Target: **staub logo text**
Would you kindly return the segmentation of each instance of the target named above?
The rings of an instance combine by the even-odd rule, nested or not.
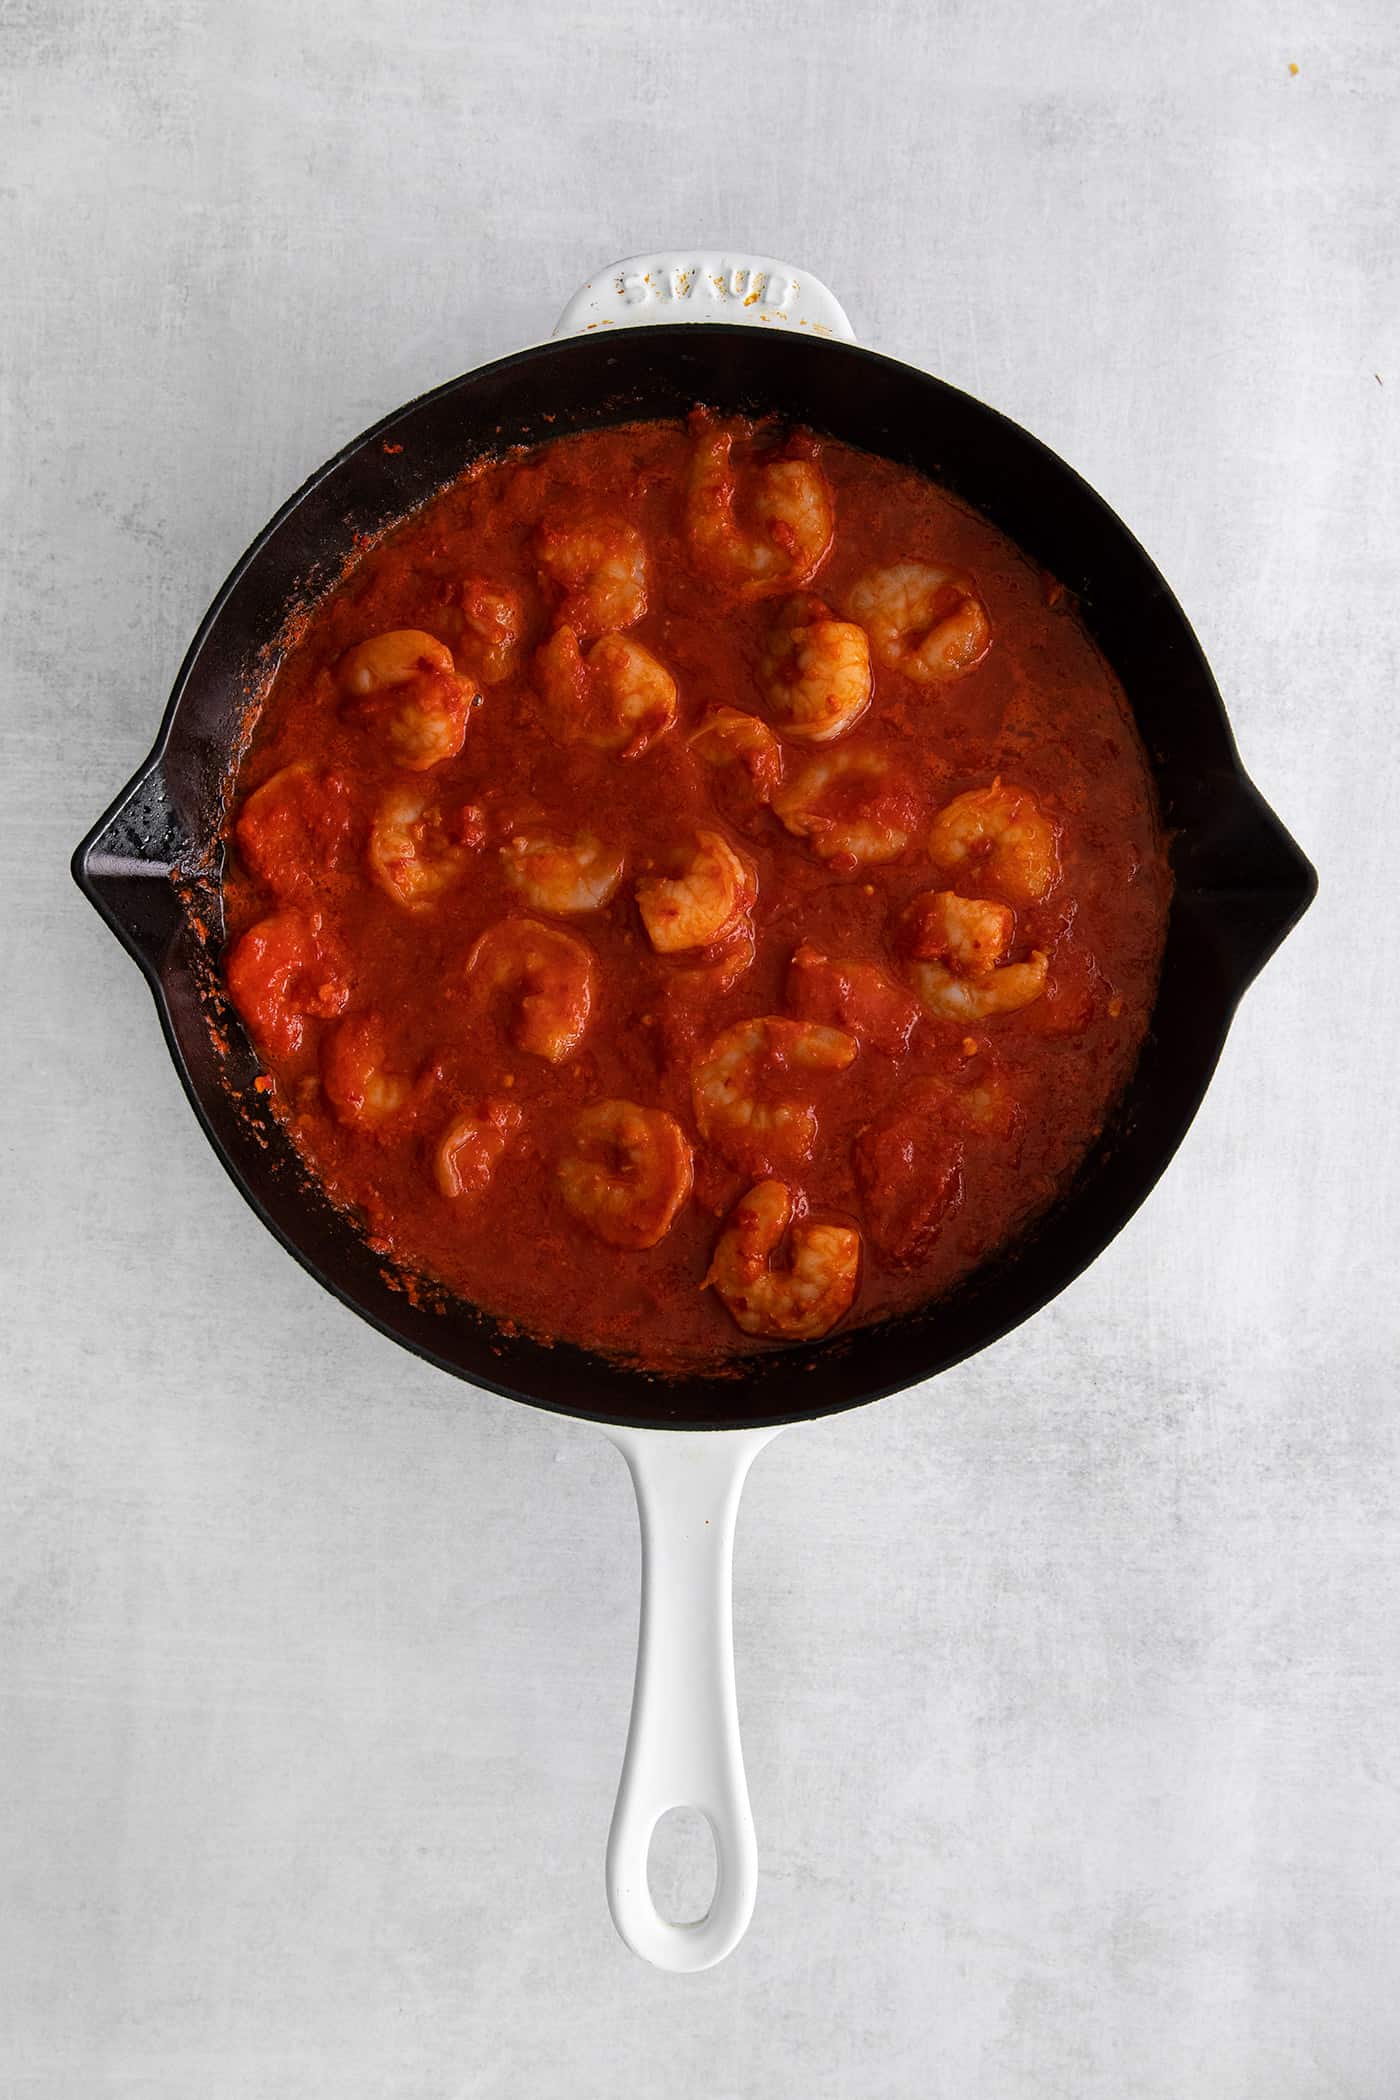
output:
[[[615,282],[623,304],[688,304],[699,307],[734,303],[776,311],[786,310],[797,292],[796,282],[785,274],[720,262],[621,272]]]

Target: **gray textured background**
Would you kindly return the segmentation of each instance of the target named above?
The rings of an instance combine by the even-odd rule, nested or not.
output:
[[[3,25],[3,698],[7,1217],[0,1716],[0,2092],[187,2100],[600,2100],[612,2094],[874,2100],[1390,2100],[1400,2091],[1395,976],[1398,68],[1389,0],[1085,4],[607,5],[568,17],[539,0],[403,6],[5,1]],[[600,1863],[630,1695],[637,1545],[624,1468],[597,1434],[452,1387],[338,1310],[266,1238],[214,1164],[179,1094],[144,986],[67,882],[69,848],[144,751],[187,637],[233,558],[284,494],[351,432],[426,385],[537,336],[596,264],[673,238],[753,245],[825,274],[868,339],[992,400],[1068,456],[1140,532],[1199,626],[1255,777],[1320,865],[1323,899],[1247,1001],[1211,1096],[1166,1184],[1095,1270],[1034,1324],[934,1388],[778,1441],[751,1479],[737,1557],[740,1686],[765,1878],[750,1939],[720,1971],[672,1981],[628,1957],[605,1916]]]

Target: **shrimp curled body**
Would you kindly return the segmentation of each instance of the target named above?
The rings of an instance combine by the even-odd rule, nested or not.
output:
[[[798,1017],[842,1029],[886,1054],[896,1058],[904,1053],[920,1013],[919,1002],[875,963],[860,959],[830,958],[807,941],[802,943],[791,958],[786,979],[786,1001]]]
[[[857,1043],[842,1030],[778,1016],[765,1016],[742,1021],[721,1032],[696,1064],[692,1074],[692,1104],[700,1133],[735,1168],[768,1174],[780,1165],[799,1166],[811,1158],[818,1137],[818,1117],[813,1103],[802,1095],[814,1076],[843,1071],[857,1055]]]
[[[323,1089],[340,1121],[354,1128],[371,1129],[391,1120],[414,1101],[423,1084],[386,1066],[386,1029],[378,1014],[356,1014],[340,1022],[325,1040],[321,1060]]]
[[[525,611],[519,591],[475,577],[469,577],[448,588],[448,606],[442,623],[454,637],[458,653],[484,685],[496,685],[514,676],[519,668],[526,624]]]
[[[864,1219],[872,1240],[887,1259],[901,1266],[922,1256],[963,1200],[965,1165],[969,1149],[1011,1143],[1023,1121],[1020,1106],[1001,1067],[971,1039],[971,1055],[944,1077],[925,1077],[910,1084],[859,1133],[852,1147],[852,1168],[862,1198]]]
[[[686,528],[693,558],[711,580],[749,599],[802,585],[814,574],[830,547],[834,524],[832,498],[825,476],[815,459],[786,456],[757,460],[737,469],[732,458],[734,432],[718,424],[702,432],[693,452],[686,502]]]
[[[559,627],[536,656],[536,683],[550,723],[560,737],[633,760],[675,723],[678,691],[670,673],[642,644],[616,632],[605,633],[584,653],[574,628]]]
[[[513,836],[501,850],[502,869],[509,883],[532,909],[562,916],[601,910],[611,899],[621,882],[625,864],[624,853],[586,832],[568,841],[551,834],[523,833]]]
[[[522,1112],[516,1104],[500,1099],[489,1099],[451,1119],[433,1151],[434,1178],[441,1194],[448,1200],[475,1200],[487,1193],[503,1155],[522,1124]]]
[[[455,838],[442,811],[432,806],[427,789],[406,783],[391,787],[382,798],[372,821],[366,859],[375,882],[397,903],[411,910],[425,910],[465,876],[472,859],[471,835],[475,812],[459,812]]]
[[[756,716],[723,704],[710,710],[689,738],[689,748],[713,770],[741,812],[749,814],[770,803],[782,783],[783,765],[781,746],[771,727]]]
[[[736,932],[756,898],[756,877],[752,864],[718,832],[699,831],[682,871],[673,877],[651,876],[636,883],[637,904],[649,938],[657,953],[670,954],[710,947]]]
[[[910,982],[926,1011],[937,1019],[972,1022],[1024,1007],[1043,995],[1048,977],[1048,955],[1038,949],[1020,963],[1004,961],[1014,935],[1015,915],[1008,907],[987,899],[965,898],[951,891],[927,892],[912,900],[901,921]]]
[[[891,761],[878,749],[850,748],[810,758],[774,799],[773,812],[788,831],[805,842],[818,857],[852,868],[891,862],[906,852],[918,819],[918,802],[897,778]]]
[[[508,1015],[507,1034],[519,1049],[558,1065],[573,1055],[584,1037],[592,1009],[596,971],[592,949],[574,935],[537,920],[522,917],[500,920],[478,938],[465,964],[470,988],[487,999],[506,998]]]
[[[792,1225],[786,1262],[774,1267],[771,1260],[793,1219],[793,1199],[785,1184],[769,1178],[757,1184],[737,1203],[719,1238],[706,1279],[744,1334],[787,1340],[812,1340],[826,1335],[851,1306],[859,1279],[861,1240],[855,1227],[803,1219]]]
[[[925,1253],[963,1199],[964,1148],[961,1131],[947,1111],[945,1090],[940,1085],[916,1084],[886,1108],[859,1133],[852,1147],[852,1167],[862,1200],[862,1214],[873,1243],[886,1259],[900,1265],[911,1263]]]
[[[988,786],[967,791],[945,806],[933,821],[928,842],[930,857],[944,869],[959,873],[976,864],[1015,905],[1043,902],[1060,880],[1059,827],[1042,809],[1032,791],[996,780]]]
[[[581,1112],[573,1123],[568,1148],[558,1162],[557,1175],[561,1193],[570,1210],[603,1241],[619,1248],[644,1249],[658,1244],[691,1194],[692,1150],[677,1121],[664,1111],[644,1108],[630,1101],[615,1099],[596,1102]]]
[[[970,577],[963,572],[916,561],[906,561],[868,571],[858,579],[848,595],[848,609],[869,635],[872,651],[880,664],[921,684],[940,683],[960,676],[979,663],[991,645],[991,629],[986,609]]]
[[[336,674],[341,689],[358,715],[383,736],[397,762],[410,770],[425,771],[455,756],[462,750],[469,712],[480,697],[474,683],[457,675],[451,650],[435,637],[420,630],[402,629],[378,634],[351,648],[339,661]]]
[[[346,780],[336,773],[318,773],[306,762],[294,762],[281,768],[247,796],[234,827],[239,851],[252,872],[284,902],[309,901],[342,861],[354,826],[353,804]]]
[[[870,648],[861,626],[837,619],[820,600],[806,595],[793,600],[771,630],[760,663],[760,676],[768,707],[790,741],[821,746],[847,734],[865,714],[872,696]]]
[[[232,1001],[258,1043],[275,1056],[289,1056],[302,1046],[307,1018],[330,1018],[344,1011],[350,990],[346,977],[328,953],[323,940],[321,915],[287,908],[253,925],[233,944],[224,967]]]
[[[536,554],[547,579],[563,593],[555,624],[572,628],[582,639],[629,626],[642,618],[647,610],[646,557],[644,543],[636,528],[621,519],[595,518],[542,524],[536,537]]]

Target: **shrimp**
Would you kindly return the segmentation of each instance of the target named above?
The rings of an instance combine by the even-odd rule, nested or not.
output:
[[[728,785],[732,799],[745,814],[770,803],[780,787],[784,771],[781,747],[772,729],[758,717],[722,704],[709,710],[689,740],[689,746]]]
[[[786,982],[786,999],[793,1012],[802,1019],[838,1027],[892,1057],[902,1056],[921,1010],[917,1001],[873,962],[830,958],[804,941],[791,957]]]
[[[452,591],[461,652],[484,685],[495,685],[510,679],[519,668],[525,624],[524,608],[518,591],[477,578],[467,578]]]
[[[666,974],[664,993],[669,1007],[674,1001],[682,1015],[691,1014],[697,1006],[706,1005],[732,988],[754,963],[756,952],[756,942],[751,918],[745,916],[725,939],[693,956],[685,955],[673,962]]]
[[[560,627],[535,656],[538,691],[555,730],[564,740],[581,742],[598,750],[618,752],[625,759],[638,758],[651,742],[671,728],[677,713],[677,688],[671,675],[643,645],[619,633],[605,633],[583,654],[574,628]]]
[[[561,1193],[570,1210],[608,1245],[628,1249],[647,1249],[661,1241],[691,1193],[693,1174],[691,1148],[679,1124],[665,1111],[643,1108],[628,1100],[612,1099],[591,1104],[578,1115],[573,1125],[568,1148],[558,1162],[557,1173]]]
[[[448,1200],[481,1198],[489,1187],[499,1162],[522,1124],[522,1112],[516,1104],[497,1098],[487,1099],[452,1119],[437,1142],[433,1156],[434,1179],[441,1194]]]
[[[237,845],[248,868],[284,903],[306,899],[324,884],[325,875],[342,862],[354,825],[353,806],[346,781],[337,773],[319,774],[306,762],[287,764],[259,786],[245,801],[234,828]]]
[[[815,1105],[787,1090],[806,1076],[843,1071],[858,1054],[855,1040],[841,1030],[777,1016],[746,1019],[721,1032],[693,1068],[692,1101],[699,1133],[739,1170],[770,1174],[779,1164],[800,1165],[810,1159],[819,1133]]]
[[[1028,959],[971,976],[958,975],[937,961],[911,964],[909,976],[926,1011],[935,1018],[967,1022],[986,1019],[998,1013],[1015,1011],[1042,997],[1048,977],[1048,956],[1042,951],[1033,951]]]
[[[902,943],[910,957],[907,975],[925,1010],[935,1018],[968,1022],[1019,1009],[1041,997],[1048,977],[1048,956],[1036,949],[1025,962],[1009,963],[1003,960],[1014,935],[1015,915],[1009,908],[990,900],[963,897],[949,891],[926,892],[912,900],[901,920]]]
[[[352,1127],[369,1128],[393,1119],[410,1104],[419,1087],[407,1075],[386,1069],[386,1029],[381,1017],[370,1012],[345,1019],[328,1035],[321,1052],[322,1085],[339,1119]]]
[[[1060,943],[1054,954],[1055,967],[1044,997],[1033,1017],[1035,1032],[1052,1038],[1072,1036],[1084,1032],[1099,1011],[1114,1019],[1122,1016],[1123,1003],[1101,971],[1094,956],[1072,939]]]
[[[1002,1070],[973,1037],[964,1040],[961,1064],[947,1077],[928,1077],[913,1082],[858,1134],[852,1148],[852,1165],[871,1238],[889,1260],[904,1264],[921,1256],[962,1201],[967,1148],[989,1140],[1006,1141],[1015,1136],[1021,1113]]]
[[[882,752],[869,748],[857,748],[810,759],[774,799],[773,810],[789,833],[806,840],[819,857],[851,868],[893,861],[906,851],[920,815],[915,795],[896,780],[891,762]]]
[[[946,1092],[936,1083],[921,1082],[908,1089],[859,1133],[852,1147],[851,1160],[866,1225],[874,1244],[888,1260],[903,1265],[921,1257],[962,1201],[964,1157],[962,1136],[947,1113]]]
[[[475,992],[493,1000],[506,993],[511,1001],[508,1034],[519,1049],[556,1064],[567,1060],[579,1046],[587,1027],[593,1002],[596,971],[594,953],[582,940],[556,927],[527,917],[500,920],[478,938],[466,961],[468,980]]]
[[[431,805],[429,789],[405,784],[391,787],[380,800],[371,825],[367,857],[373,879],[396,902],[413,911],[427,908],[465,875],[485,832],[480,813],[470,806],[457,811],[451,819],[439,808]]]
[[[910,560],[865,571],[848,592],[848,609],[867,631],[875,657],[883,666],[921,684],[940,683],[960,676],[980,662],[991,645],[991,629],[986,609],[969,574],[957,570]]]
[[[359,716],[381,731],[398,762],[410,770],[423,771],[456,756],[464,745],[468,714],[481,698],[473,683],[457,674],[451,649],[422,630],[398,629],[374,636],[349,649],[337,665],[337,681]]]
[[[855,1227],[801,1219],[791,1227],[787,1260],[775,1268],[770,1261],[792,1220],[794,1207],[791,1193],[780,1180],[763,1179],[738,1201],[719,1238],[704,1284],[714,1288],[739,1328],[746,1334],[788,1340],[815,1340],[827,1334],[851,1307],[859,1280],[861,1239]]]
[[[580,833],[570,841],[547,833],[516,833],[501,850],[501,863],[507,880],[533,909],[561,916],[603,909],[615,894],[624,874],[625,858],[620,850],[605,845],[592,833]]]
[[[307,1018],[330,1018],[342,1013],[349,997],[348,978],[323,939],[321,914],[286,908],[255,924],[233,943],[224,972],[232,1002],[260,1046],[273,1056],[288,1057],[302,1046]]]
[[[637,905],[653,948],[661,954],[671,954],[713,946],[735,931],[752,906],[758,893],[754,866],[718,832],[698,831],[680,872],[673,877],[648,876],[636,884]]]
[[[630,626],[643,617],[647,609],[646,550],[640,533],[629,523],[613,517],[542,523],[535,537],[535,552],[547,579],[564,593],[557,610],[556,624],[569,627],[582,639]]]
[[[933,822],[927,847],[935,863],[951,871],[962,871],[975,862],[1014,904],[1043,902],[1060,880],[1059,827],[1042,809],[1030,790],[1005,784],[998,777],[988,786],[964,792],[941,810]]]
[[[1010,1139],[1023,1123],[1023,1112],[999,1063],[988,1053],[983,1055],[975,1037],[966,1037],[963,1044],[963,1063],[955,1079],[944,1082],[949,1114],[966,1132],[982,1137]]]
[[[693,453],[686,499],[685,528],[695,564],[713,581],[749,599],[800,586],[811,577],[829,551],[834,527],[833,501],[825,476],[815,459],[772,453],[737,470],[732,459],[734,428],[717,423],[702,429]]]
[[[949,891],[929,891],[914,897],[901,915],[897,934],[902,948],[912,959],[945,961],[968,976],[991,969],[1001,961],[1011,943],[1015,928],[1015,913],[1008,907],[990,900],[964,897]]]
[[[836,618],[821,600],[805,594],[790,601],[771,630],[760,660],[760,678],[768,705],[786,736],[793,741],[822,746],[848,733],[865,714],[872,696],[870,650],[863,628]]]

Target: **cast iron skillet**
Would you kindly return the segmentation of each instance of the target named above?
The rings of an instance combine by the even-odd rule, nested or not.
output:
[[[1243,772],[1216,685],[1186,618],[1148,555],[1102,500],[1061,460],[1000,414],[924,373],[838,338],[849,326],[823,287],[761,260],[651,258],[615,267],[581,295],[590,327],[463,375],[382,420],[318,471],[259,535],[216,597],[182,664],[152,753],[74,854],[74,878],[147,975],[176,1068],[212,1146],[255,1212],[315,1278],[372,1324],[448,1372],[517,1400],[615,1425],[642,1495],[648,1559],[659,1555],[660,1502],[672,1497],[682,1529],[704,1493],[729,1519],[711,1528],[726,1543],[742,1471],[775,1426],[856,1406],[935,1375],[1007,1333],[1073,1280],[1118,1232],[1160,1176],[1202,1099],[1239,998],[1314,896],[1315,872]],[[251,1084],[257,1064],[237,1019],[217,1009],[219,843],[237,741],[290,613],[334,579],[357,541],[411,510],[481,455],[623,420],[683,416],[698,400],[725,412],[773,412],[926,473],[974,506],[1075,594],[1084,620],[1123,684],[1153,765],[1176,880],[1160,990],[1143,1056],[1114,1117],[1070,1188],[1028,1236],[941,1301],[915,1314],[841,1338],[751,1358],[743,1375],[660,1378],[565,1343],[545,1347],[458,1303],[443,1311],[404,1291],[314,1185]],[[624,1936],[654,1961],[699,1967],[727,1952],[746,1925],[753,1873],[724,1639],[712,1722],[732,1735],[719,1777],[695,1771],[691,1792],[658,1781],[650,1792],[705,1807],[716,1829],[720,1880],[709,1917],[693,1929],[664,1925],[645,1898],[645,1841],[627,1864],[616,1822],[609,1888]],[[696,1700],[693,1684],[648,1698],[641,1657],[629,1768],[640,1759],[639,1729],[664,1727],[667,1698]],[[708,1587],[711,1634],[728,1629],[727,1569],[691,1570]],[[710,1431],[762,1426],[763,1437],[642,1439],[626,1430]],[[642,1649],[659,1641],[657,1571],[649,1568]],[[715,321],[643,327],[616,324],[688,314],[687,294]],[[691,1634],[671,1624],[667,1646],[683,1650]],[[627,1834],[633,1855],[650,1794]],[[642,1479],[648,1468],[668,1471],[669,1487]]]

